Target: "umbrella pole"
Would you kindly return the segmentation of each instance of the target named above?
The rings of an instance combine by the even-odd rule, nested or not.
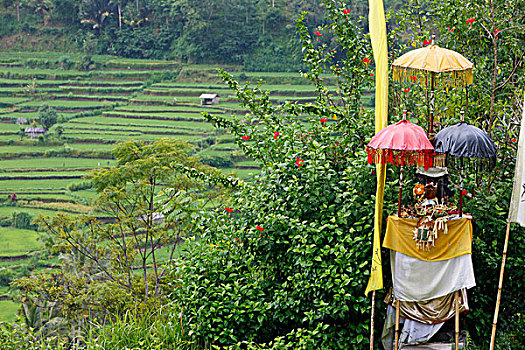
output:
[[[466,102],[466,106],[465,109],[468,114],[469,101],[468,98],[468,87],[469,86],[465,85]]]
[[[506,260],[507,251],[510,232],[511,220],[510,222],[510,218],[507,223],[506,233],[504,247],[502,260],[501,265],[499,281],[498,288],[497,298],[494,316],[493,323],[491,338],[490,346],[490,350],[494,350],[497,323],[501,298],[501,293],[503,281],[504,271]]]
[[[434,133],[433,127],[434,125],[434,112],[435,98],[434,94],[435,82],[435,73],[431,71],[431,79],[430,86],[431,84],[430,95],[430,119],[429,132],[429,137],[432,137]]]
[[[401,205],[402,193],[403,175],[403,166],[401,166],[400,169],[399,186],[399,192],[398,209],[398,217],[402,216],[401,215]]]
[[[459,207],[459,217],[462,217],[463,211],[463,179],[460,171],[460,190]]]

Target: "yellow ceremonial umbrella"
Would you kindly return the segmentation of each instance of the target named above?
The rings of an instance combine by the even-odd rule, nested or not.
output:
[[[431,44],[422,48],[410,51],[393,61],[393,80],[397,82],[409,82],[416,83],[430,90],[430,121],[429,134],[433,133],[434,90],[436,86],[466,86],[472,84],[473,80],[473,63],[457,52],[440,47],[435,44],[433,35]]]

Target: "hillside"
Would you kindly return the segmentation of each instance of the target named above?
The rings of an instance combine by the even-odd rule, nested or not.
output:
[[[20,53],[2,52],[0,56],[0,216],[2,239],[10,243],[0,250],[1,297],[7,304],[7,285],[14,277],[26,274],[31,270],[52,267],[54,263],[38,253],[42,245],[30,221],[39,214],[50,215],[60,212],[74,215],[91,212],[90,201],[95,195],[90,183],[82,178],[93,168],[114,166],[111,150],[115,143],[129,139],[151,141],[159,138],[184,139],[194,145],[196,154],[207,164],[218,167],[226,173],[247,178],[250,173],[258,172],[258,164],[245,157],[238,149],[231,135],[216,129],[202,117],[201,113],[205,111],[233,118],[241,118],[245,111],[238,103],[227,86],[222,83],[213,67],[202,65],[184,65],[171,61],[121,59],[105,56],[95,56],[88,64],[90,70],[81,70],[86,64],[84,55],[63,56],[59,53]],[[241,72],[238,67],[228,66],[237,79],[247,81],[265,80],[264,88],[270,91],[273,103],[278,104],[287,101],[315,101],[315,91],[297,73],[253,72]],[[40,127],[43,106],[49,106],[57,115],[56,123],[44,134],[29,135],[25,128]],[[200,94],[219,94],[219,104],[206,106],[201,105]],[[28,235],[31,245],[15,245],[22,235]],[[326,76],[328,83],[333,78]]]

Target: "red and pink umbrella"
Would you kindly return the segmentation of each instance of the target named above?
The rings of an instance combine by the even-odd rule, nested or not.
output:
[[[386,164],[401,165],[399,188],[398,217],[401,213],[401,203],[403,172],[403,166],[408,165],[417,165],[422,166],[427,170],[433,163],[434,148],[427,137],[425,131],[420,127],[406,120],[406,111],[405,109],[403,119],[397,123],[384,128],[375,135],[367,146],[368,159],[368,163],[373,164]]]
[[[423,166],[427,169],[432,166],[433,160],[434,148],[428,139],[422,128],[404,119],[397,123],[384,128],[375,135],[367,146],[368,159],[368,163],[373,164],[384,164],[389,163],[393,165],[399,165],[403,166],[416,164],[417,165]]]

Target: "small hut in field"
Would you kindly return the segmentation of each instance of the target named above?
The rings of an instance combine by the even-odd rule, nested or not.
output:
[[[46,129],[42,127],[39,127],[29,126],[25,128],[25,133],[32,139],[36,138],[41,135],[43,135],[46,133]]]
[[[208,105],[219,104],[219,95],[217,94],[201,94],[200,97],[201,101],[201,105]]]

